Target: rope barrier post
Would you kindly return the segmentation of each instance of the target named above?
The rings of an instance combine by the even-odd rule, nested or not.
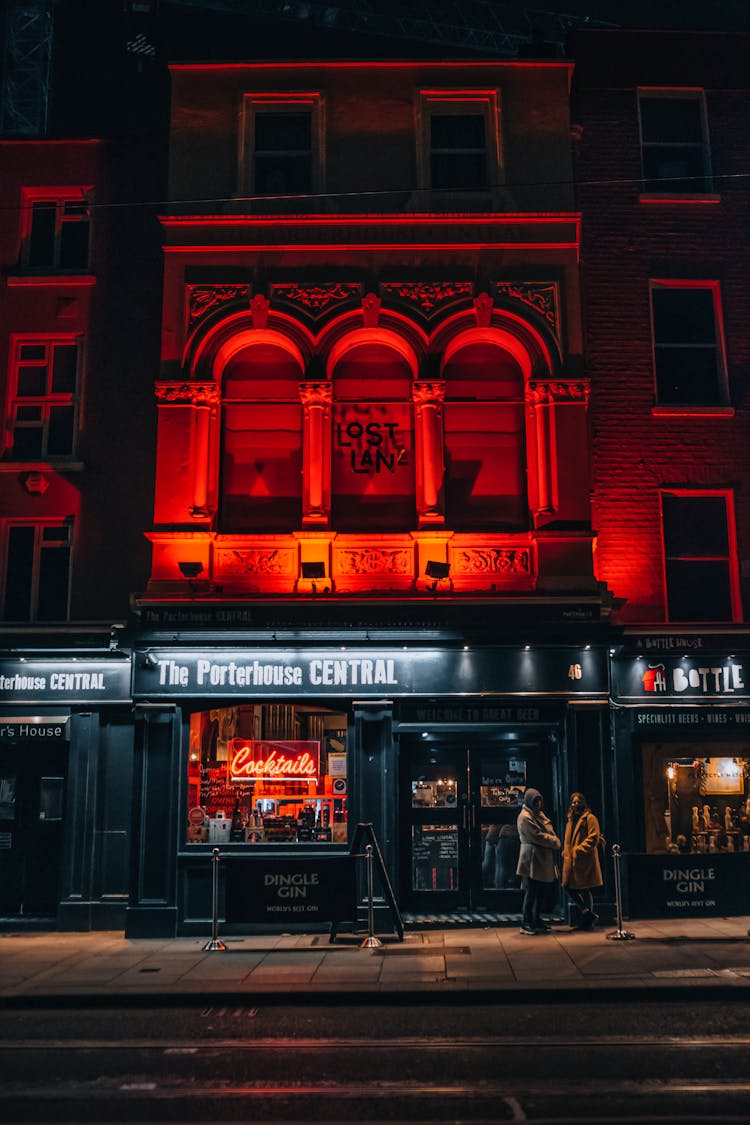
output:
[[[373,948],[382,946],[382,942],[374,935],[373,883],[373,856],[374,852],[372,844],[366,844],[365,849],[366,870],[367,878],[368,922],[368,936],[361,944],[360,948]]]
[[[218,937],[219,882],[220,849],[216,846],[212,851],[212,936],[203,948],[204,951],[225,951],[227,947]]]
[[[614,873],[617,929],[606,935],[607,939],[612,940],[631,940],[635,939],[635,934],[623,928],[621,884],[620,869],[621,848],[619,844],[614,844],[612,850]]]

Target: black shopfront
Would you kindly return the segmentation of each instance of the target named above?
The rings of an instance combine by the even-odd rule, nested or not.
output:
[[[624,853],[624,910],[631,919],[730,916],[750,913],[750,656],[739,637],[665,636],[631,636],[612,662],[613,728],[618,766],[618,818],[615,833]]]
[[[180,637],[156,629],[141,631],[133,647],[135,754],[131,893],[125,932],[131,937],[206,933],[210,922],[213,849],[250,881],[290,858],[326,862],[347,855],[356,824],[371,823],[401,910],[406,914],[491,911],[513,917],[519,913],[520,891],[515,874],[515,823],[525,787],[543,790],[549,812],[561,832],[569,791],[587,785],[591,803],[609,810],[614,792],[608,757],[608,657],[604,645],[523,644],[473,645],[403,635],[378,643],[370,639],[343,644],[340,637],[318,635],[309,645],[279,631],[265,640],[231,630],[181,632]],[[222,881],[219,914],[226,932],[268,922],[267,915],[227,921]]]
[[[26,650],[0,654],[0,924],[7,928],[78,930],[123,928],[129,892],[129,852],[132,782],[132,710],[130,694],[131,664],[128,653],[111,650],[105,641],[105,652]]]

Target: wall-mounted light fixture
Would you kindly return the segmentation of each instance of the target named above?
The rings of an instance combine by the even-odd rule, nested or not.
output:
[[[203,564],[199,561],[180,561],[178,564],[181,574],[188,579],[196,579],[203,571]]]
[[[440,582],[448,579],[450,574],[450,563],[436,560],[428,560],[425,567],[425,575],[433,580],[432,584],[430,588],[433,592],[437,591]]]
[[[144,656],[142,666],[147,669],[155,669],[158,665],[158,661],[154,653],[149,651]]]
[[[325,563],[318,561],[310,561],[306,562],[301,562],[301,574],[304,579],[323,579],[326,575]]]

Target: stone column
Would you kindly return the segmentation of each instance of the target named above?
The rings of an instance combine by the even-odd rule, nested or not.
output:
[[[547,517],[565,518],[569,513],[561,513],[560,479],[563,474],[566,478],[568,492],[571,485],[571,470],[567,463],[574,456],[584,462],[587,455],[587,437],[585,429],[573,424],[577,414],[584,421],[590,387],[586,381],[570,382],[533,381],[527,385],[526,403],[530,421],[530,432],[528,436],[529,460],[529,504],[535,521]],[[574,414],[569,415],[559,431],[559,415],[561,407],[576,407]],[[562,506],[568,508],[568,496]]]
[[[303,452],[302,488],[302,526],[328,526],[330,517],[331,465],[331,420],[332,388],[330,383],[300,383],[300,394],[303,410],[302,448]]]
[[[182,502],[192,520],[210,521],[212,514],[211,494],[215,473],[211,458],[219,401],[219,390],[215,383],[160,383],[156,383],[156,396],[160,413],[157,458],[156,506],[159,510],[162,496],[170,498],[164,502],[170,509],[156,522],[182,522],[185,516],[175,510],[175,505]],[[181,474],[177,466],[189,466],[188,472]]]
[[[418,527],[428,527],[443,526],[445,521],[443,487],[444,461],[443,406],[445,391],[445,381],[418,381],[413,384],[412,394],[415,407],[415,443],[416,465],[416,503]]]

